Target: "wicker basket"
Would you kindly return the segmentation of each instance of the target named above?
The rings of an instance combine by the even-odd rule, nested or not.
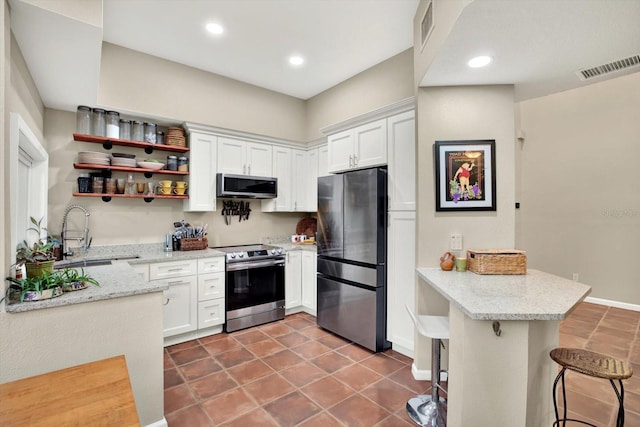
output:
[[[207,249],[208,245],[208,241],[206,237],[204,238],[184,238],[180,239],[180,251],[200,250]]]
[[[523,275],[527,273],[526,258],[526,252],[519,250],[467,250],[467,269],[477,274],[496,275]]]

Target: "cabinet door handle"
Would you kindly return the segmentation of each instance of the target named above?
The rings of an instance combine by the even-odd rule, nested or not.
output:
[[[178,268],[173,268],[167,269],[167,272],[176,272],[184,270],[180,267]]]
[[[353,158],[354,160],[353,165],[354,167],[357,166],[357,157],[354,153]]]
[[[249,175],[251,175],[251,166],[249,163],[247,170],[248,168],[247,173]]]
[[[349,155],[349,167],[350,167],[354,166],[352,164],[352,155]]]
[[[166,306],[167,304],[168,306],[169,301],[170,303],[170,298],[167,298],[165,303],[162,304]]]
[[[246,164],[244,164],[243,167],[243,174],[246,174]]]
[[[187,284],[189,283],[181,280],[177,280],[179,281],[171,281],[166,283],[170,286],[180,284]]]

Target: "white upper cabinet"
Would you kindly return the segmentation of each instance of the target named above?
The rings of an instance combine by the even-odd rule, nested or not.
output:
[[[262,211],[269,212],[281,212],[310,211],[309,202],[309,163],[307,152],[304,150],[276,146],[273,149],[273,176],[278,177],[278,197],[274,199],[262,200]]]
[[[218,157],[217,162],[218,168],[218,172],[231,174],[261,176],[272,177],[273,171],[272,154],[273,150],[271,145],[258,143],[225,137],[218,137]]]
[[[306,150],[292,149],[292,201],[292,211],[310,211],[308,196],[310,188],[310,169],[312,168],[309,164],[309,160]]]
[[[416,157],[415,148],[415,128],[414,111],[410,111],[387,118],[388,162],[388,175],[389,211],[411,211],[416,209],[415,170]]]
[[[216,177],[217,137],[209,134],[195,131],[190,131],[189,136],[190,158],[190,167],[191,171],[188,180],[189,184],[188,189],[189,198],[184,201],[183,208],[185,212],[208,211],[216,211]]]
[[[329,169],[328,152],[329,150],[328,145],[323,145],[317,148],[318,154],[318,171],[317,175],[318,177],[330,175]],[[317,187],[316,190],[317,192]]]
[[[344,131],[328,136],[328,171],[332,173],[345,171],[352,169],[360,169],[387,164],[387,124],[386,119],[382,119],[369,123]]]

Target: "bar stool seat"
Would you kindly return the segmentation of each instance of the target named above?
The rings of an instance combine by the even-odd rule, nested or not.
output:
[[[444,427],[446,424],[446,405],[445,400],[438,395],[440,390],[444,391],[440,385],[440,354],[441,340],[445,339],[449,339],[449,318],[446,316],[415,315],[408,305],[405,306],[419,334],[432,340],[431,383],[432,391],[430,396],[424,395],[419,395],[410,399],[405,406],[408,414],[416,424],[421,426],[436,427]]]
[[[567,369],[592,377],[605,379],[609,380],[615,393],[619,403],[619,407],[616,427],[624,427],[624,389],[622,380],[630,378],[633,373],[632,369],[624,362],[607,355],[586,350],[571,348],[555,348],[550,353],[550,357],[562,367],[554,382],[553,391],[554,408],[556,420],[552,426],[565,425],[566,420],[592,426],[594,425],[584,421],[567,418],[567,412],[565,382],[564,377]],[[559,418],[557,403],[557,384],[560,379],[562,383],[563,411],[563,418]],[[619,388],[617,388],[614,380],[618,380]]]

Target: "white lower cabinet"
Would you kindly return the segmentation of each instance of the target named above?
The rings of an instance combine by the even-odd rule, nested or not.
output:
[[[285,277],[285,308],[287,310],[301,306],[302,292],[302,285],[301,281],[302,277],[301,254],[301,251],[296,250],[286,252]]]
[[[301,281],[302,289],[302,305],[304,310],[313,315],[316,315],[317,311],[317,256],[316,252],[303,250],[302,252],[301,269],[301,273],[302,277]]]
[[[165,339],[165,345],[174,344],[219,332],[225,321],[225,261],[224,256],[188,260],[146,264],[133,266],[135,271],[142,276],[146,273],[150,280],[164,280],[170,288],[164,292],[163,323],[163,332]],[[219,327],[215,329],[206,328]]]
[[[413,358],[414,342],[414,325],[406,309],[405,304],[414,309],[415,301],[415,230],[416,216],[414,211],[389,212],[387,290],[387,339],[393,344],[393,349],[408,356]]]
[[[293,250],[286,253],[287,257],[285,275],[285,307],[288,314],[300,311],[308,312],[309,314],[316,315],[316,275],[317,269],[316,252],[308,250]]]

